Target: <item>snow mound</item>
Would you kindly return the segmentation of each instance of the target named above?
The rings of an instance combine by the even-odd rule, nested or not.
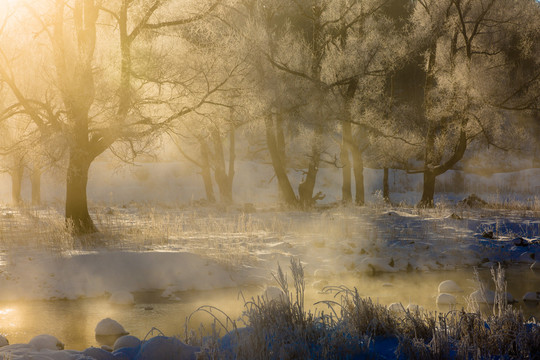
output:
[[[82,355],[97,360],[115,360],[116,358],[109,352],[105,350],[98,348],[94,347],[90,347],[83,351]]]
[[[405,310],[402,304],[400,303],[393,303],[389,305],[388,306],[388,310],[395,313],[399,313],[404,311]]]
[[[108,301],[113,304],[122,305],[131,305],[135,304],[134,298],[132,294],[130,292],[124,291],[120,291],[113,293],[110,297]]]
[[[105,318],[98,323],[95,329],[95,335],[98,336],[124,335],[129,334],[124,328],[121,324],[114,320],[109,318]]]
[[[2,335],[0,335],[0,347],[1,347],[9,345],[9,342],[7,338]]]
[[[440,293],[442,294],[439,294],[436,300],[436,304],[439,305],[455,305],[457,302],[456,298],[453,295],[445,293]]]
[[[413,303],[409,304],[408,304],[406,309],[411,312],[420,312],[424,310],[424,308],[423,307],[416,304],[411,304]]]
[[[135,358],[135,360],[154,360],[158,359],[179,360],[196,360],[196,353],[200,351],[200,348],[187,345],[183,343],[179,340],[171,337],[157,336],[145,342],[141,347],[140,351]]]
[[[485,289],[484,291],[480,290],[477,290],[472,293],[471,292],[470,299],[475,302],[480,303],[485,303],[491,305],[493,305],[495,300],[495,294],[496,293],[491,290]]]
[[[462,288],[455,282],[452,280],[445,280],[440,283],[438,287],[438,292],[441,293],[450,293],[463,292]]]
[[[522,298],[524,302],[534,303],[538,304],[540,301],[540,292],[526,292],[528,293],[524,294],[523,298]]]
[[[34,337],[29,341],[29,345],[38,351],[43,350],[63,350],[65,345],[55,337],[51,335],[46,334],[42,334]]]
[[[138,347],[141,343],[141,342],[137,337],[129,335],[125,335],[118,338],[115,342],[113,348],[115,350],[117,350],[121,348],[131,348]]]
[[[495,302],[496,294],[495,292],[491,290],[485,289],[484,291],[480,290],[474,291],[476,292],[471,293],[470,298],[471,300],[476,302],[479,303],[485,303],[489,305],[493,305]],[[513,297],[512,294],[507,292],[505,295],[506,295],[506,300],[508,303],[512,303],[516,302]]]
[[[279,288],[275,286],[268,286],[265,290],[263,296],[263,297],[268,299],[269,300],[275,300],[284,299],[285,295],[283,291]]]

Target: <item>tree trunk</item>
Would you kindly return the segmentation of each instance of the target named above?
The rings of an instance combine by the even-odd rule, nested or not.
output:
[[[201,173],[203,180],[206,195],[208,202],[213,203],[216,201],[212,182],[210,165],[209,156],[209,150],[205,139],[200,141],[201,156],[202,160],[201,165]]]
[[[455,147],[451,157],[445,163],[435,166],[433,166],[431,162],[426,162],[425,167],[423,171],[424,175],[424,181],[422,197],[417,206],[420,207],[434,207],[434,201],[435,181],[436,177],[444,173],[449,170],[462,159],[467,147],[467,139],[465,130],[466,120],[463,120],[462,124],[462,128],[460,132],[460,137]],[[426,156],[429,158],[429,152]]]
[[[272,164],[278,183],[285,204],[296,207],[299,204],[286,172],[285,164],[282,160],[277,144],[276,134],[279,134],[279,130],[276,131],[272,117],[272,115],[268,115],[265,120],[265,125],[267,145],[271,158]]]
[[[435,184],[436,174],[431,170],[424,170],[424,178],[422,198],[417,206],[427,208],[432,208],[434,205],[434,200]]]
[[[18,164],[10,173],[12,181],[12,200],[13,204],[17,206],[21,204],[22,202],[21,189],[22,191],[22,183],[24,171],[24,168],[22,164]]]
[[[81,151],[77,149],[71,149],[67,173],[66,196],[66,202],[65,215],[68,226],[72,226],[74,234],[85,234],[98,232],[88,212],[87,195],[87,191],[88,173],[91,161],[88,157],[77,154]]]
[[[318,200],[325,197],[320,193],[314,196],[313,195],[314,188],[316,183],[316,178],[318,173],[321,154],[321,150],[317,142],[322,134],[322,129],[323,128],[319,127],[313,140],[311,155],[307,173],[303,182],[299,184],[298,191],[300,204],[303,208],[307,208],[312,206]]]
[[[225,169],[225,161],[222,141],[220,132],[218,128],[214,128],[211,132],[212,139],[214,146],[214,161],[215,167],[214,171],[215,179],[219,189],[220,195],[220,200],[224,203],[228,204],[232,203],[232,184],[229,180],[228,176]]]
[[[383,198],[385,202],[390,202],[389,193],[389,170],[386,166],[383,170]]]
[[[342,140],[340,152],[340,157],[342,168],[342,203],[352,203],[352,193],[351,189],[352,181],[352,176],[350,156],[350,150],[352,142],[352,127],[351,123],[347,120],[342,120]]]
[[[230,200],[232,204],[233,198],[233,182],[235,174],[236,146],[236,141],[235,130],[236,130],[231,117],[231,121],[229,131],[229,164],[227,178],[228,182],[227,183],[228,190],[230,193]]]
[[[283,119],[281,115],[277,113],[276,117],[275,128],[275,137],[279,159],[280,163],[286,168],[287,161],[286,154],[286,148],[285,137],[283,127]],[[281,189],[280,184],[278,180],[277,185],[279,197],[280,202],[286,202],[285,197]]]
[[[353,169],[355,180],[355,201],[356,205],[362,206],[365,202],[364,187],[363,162],[363,154],[357,143],[352,146]]]
[[[40,167],[36,165],[34,165],[31,175],[31,190],[32,204],[35,205],[40,205],[41,203],[41,177],[42,173]]]
[[[350,153],[353,157],[353,162],[356,162],[354,152],[357,145],[354,141],[352,133],[351,114],[351,103],[358,88],[358,77],[354,77],[349,81],[345,97],[345,104],[344,119],[342,122],[342,137],[341,160],[343,168],[342,169],[342,200],[344,203],[348,203],[352,202],[352,194],[351,187],[352,183],[351,174],[352,169],[351,168]],[[355,168],[355,179],[357,194],[358,192],[358,181],[361,181],[362,204],[363,202],[363,171],[357,174],[358,171]]]

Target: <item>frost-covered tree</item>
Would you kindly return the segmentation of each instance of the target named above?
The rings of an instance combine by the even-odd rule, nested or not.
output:
[[[19,74],[14,69],[20,49],[9,53],[3,49],[0,61],[0,77],[9,87],[15,99],[13,106],[21,108],[32,120],[43,135],[60,134],[66,139],[69,159],[67,168],[65,216],[77,234],[97,231],[88,212],[86,191],[90,166],[96,157],[120,142],[128,145],[128,149],[136,151],[141,139],[147,138],[175,120],[193,111],[204,103],[207,91],[188,93],[189,87],[160,86],[162,73],[153,72],[155,79],[148,76],[154,68],[155,60],[162,58],[153,55],[155,51],[165,52],[164,46],[173,45],[168,51],[182,54],[181,49],[170,41],[170,37],[164,36],[166,31],[198,20],[216,7],[216,3],[198,3],[188,10],[191,15],[186,15],[186,3],[181,1],[135,0],[106,1],[102,0],[54,0],[29,3],[7,21],[7,26],[14,30],[2,39],[1,46],[13,45],[20,36],[30,37],[36,51],[32,56],[37,73],[52,85],[47,93],[29,94],[20,87]]]
[[[356,109],[350,107],[358,92],[377,92],[379,83],[370,87],[368,77],[383,73],[385,48],[388,44],[382,36],[385,19],[380,11],[385,1],[274,1],[266,2],[254,1],[241,2],[243,11],[247,19],[244,32],[250,43],[249,49],[260,89],[266,100],[264,117],[267,145],[283,199],[290,205],[309,206],[324,195],[314,193],[318,169],[322,162],[329,161],[343,167],[343,199],[351,202],[351,167],[355,169],[357,203],[363,204],[363,179],[362,146],[357,140],[360,129],[352,125],[357,120]],[[284,153],[284,127],[303,135],[295,138],[295,143],[304,142],[307,169],[296,194],[287,175],[286,157]],[[328,144],[339,124],[343,133],[341,149],[341,164],[330,156],[326,159]],[[365,98],[373,96],[365,94]]]
[[[516,127],[512,110],[531,109],[538,106],[538,61],[539,39],[537,31],[533,24],[538,24],[539,7],[537,3],[526,0],[505,1],[501,0],[474,1],[470,0],[450,0],[440,1],[418,0],[411,18],[412,29],[409,40],[412,58],[421,53],[423,75],[412,80],[418,82],[415,87],[422,96],[411,100],[410,105],[415,109],[413,118],[406,125],[416,130],[417,136],[421,139],[423,168],[419,170],[424,176],[423,194],[418,206],[433,206],[436,177],[450,169],[462,159],[469,143],[474,140],[483,140],[492,145],[501,146],[510,138],[520,139],[522,135]],[[518,77],[511,75],[524,68],[520,63],[524,61],[528,62],[528,76]]]
[[[201,175],[208,201],[215,202],[214,181],[218,188],[220,202],[233,203],[233,182],[235,174],[236,148],[236,133],[241,126],[250,121],[246,111],[250,97],[249,73],[251,69],[245,55],[239,48],[238,34],[221,20],[228,16],[226,8],[219,7],[214,13],[215,17],[207,17],[198,22],[197,27],[183,33],[187,46],[191,48],[190,55],[194,62],[193,66],[201,74],[198,87],[210,89],[215,88],[215,92],[207,91],[206,102],[195,111],[174,123],[168,130],[182,155],[201,170]]]

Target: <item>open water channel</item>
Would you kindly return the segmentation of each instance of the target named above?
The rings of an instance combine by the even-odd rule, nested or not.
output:
[[[162,291],[154,291],[135,293],[135,305],[125,306],[110,304],[106,297],[69,300],[0,302],[0,332],[8,338],[11,344],[27,342],[34,336],[45,333],[56,336],[69,349],[81,350],[90,346],[100,346],[94,335],[95,326],[101,319],[109,317],[121,323],[129,333],[142,339],[154,328],[158,329],[166,335],[175,335],[184,336],[186,318],[203,305],[211,305],[225,312],[233,319],[239,319],[244,309],[244,300],[262,293],[261,288],[235,288],[205,291],[175,292],[177,299],[172,300],[161,297]],[[410,303],[418,304],[430,311],[449,311],[448,307],[437,307],[436,302],[438,284],[444,280],[453,280],[465,291],[454,294],[458,302],[456,308],[460,309],[467,306],[466,296],[478,288],[473,269],[462,269],[457,271],[419,272],[367,275],[355,274],[337,279],[327,279],[329,285],[345,285],[351,288],[356,287],[361,295],[371,297],[374,301],[385,305],[399,301],[405,306]],[[540,305],[536,304],[525,305],[521,298],[528,291],[540,291],[540,272],[531,270],[527,267],[513,267],[506,270],[507,289],[518,302],[514,305],[521,308],[527,317],[533,316],[540,319]],[[323,294],[311,285],[312,281],[309,277],[306,281],[306,306],[325,299],[333,299],[333,294]],[[198,332],[201,325],[208,329],[213,321],[213,316],[200,312],[191,318],[188,327]],[[488,288],[494,288],[489,269],[481,269],[478,275]],[[318,304],[316,309],[328,311],[323,304]]]

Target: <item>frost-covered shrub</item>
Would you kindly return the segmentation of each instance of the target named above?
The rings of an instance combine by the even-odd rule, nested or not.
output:
[[[368,298],[361,297],[357,289],[350,289],[343,286],[325,288],[335,294],[335,300],[317,303],[328,307],[327,312],[320,311],[313,313],[305,310],[303,269],[299,261],[291,260],[293,290],[289,289],[288,279],[280,267],[274,278],[286,296],[270,299],[264,296],[246,302],[246,328],[234,328],[224,336],[205,340],[210,345],[203,348],[199,358],[204,359],[318,359],[377,358],[383,353],[386,358],[397,357],[407,359],[500,358],[511,359],[534,358],[540,351],[540,324],[524,319],[522,313],[515,310],[506,302],[504,280],[504,274],[500,269],[493,272],[496,289],[494,312],[486,318],[477,310],[454,310],[447,313],[430,313],[417,309],[394,312]]]

